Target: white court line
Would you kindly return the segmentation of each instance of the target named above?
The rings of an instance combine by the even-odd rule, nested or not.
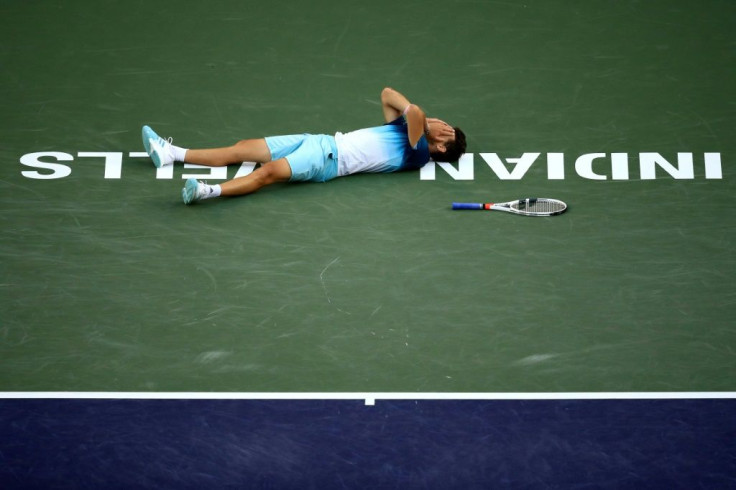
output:
[[[250,393],[228,392],[53,392],[0,392],[0,399],[99,399],[122,400],[363,400],[366,405],[373,405],[380,400],[465,400],[487,401],[516,400],[636,400],[707,399],[736,399],[736,392],[577,392],[555,393],[411,393],[385,392],[372,393],[364,392],[333,392],[311,393],[288,392],[276,393],[266,392]]]

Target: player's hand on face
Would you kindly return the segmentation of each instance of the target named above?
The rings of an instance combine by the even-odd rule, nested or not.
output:
[[[435,138],[455,138],[455,132],[453,128],[448,124],[440,119],[434,118],[426,118],[430,128],[430,131]]]
[[[443,137],[447,137],[454,138],[455,136],[455,131],[452,127],[448,126],[442,126],[440,129],[440,135]]]
[[[428,123],[432,125],[439,125],[448,126],[449,128],[449,124],[448,124],[442,120],[437,118],[427,118]]]

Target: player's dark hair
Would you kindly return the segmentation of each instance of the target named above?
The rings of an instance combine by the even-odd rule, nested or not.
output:
[[[445,144],[445,151],[443,152],[437,151],[430,154],[432,160],[439,162],[449,162],[453,163],[458,161],[460,157],[466,152],[466,137],[463,131],[459,127],[454,127],[455,135],[455,139]]]

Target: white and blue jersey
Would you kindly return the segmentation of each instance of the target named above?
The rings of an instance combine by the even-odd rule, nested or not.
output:
[[[336,133],[335,138],[338,156],[338,176],[342,176],[362,172],[378,172],[382,173],[418,169],[428,162],[430,158],[428,144],[423,134],[415,147],[411,146],[408,137],[408,127],[404,117],[400,117],[382,126],[362,129],[347,133]]]
[[[306,134],[269,137],[265,138],[273,160],[286,158],[292,170],[291,181],[309,181],[324,182],[340,176],[363,172],[391,172],[418,169],[428,162],[430,158],[428,144],[423,134],[415,147],[411,146],[408,137],[408,127],[403,115],[393,121],[378,127],[362,129],[347,133],[336,132],[335,136]]]

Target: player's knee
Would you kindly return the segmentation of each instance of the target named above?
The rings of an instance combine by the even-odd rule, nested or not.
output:
[[[259,168],[253,172],[253,178],[257,181],[259,186],[264,186],[272,184],[279,181],[279,174],[276,168],[272,163],[268,163],[263,165]]]
[[[246,147],[247,140],[240,140],[225,150],[221,152],[208,163],[209,166],[218,167],[226,166],[243,161],[242,154]]]
[[[248,145],[248,140],[240,140],[231,146],[231,154],[230,159],[234,161],[240,160],[246,151],[247,153]]]
[[[278,170],[278,166],[272,163],[267,164],[262,167],[263,173],[263,177],[268,184],[272,184],[280,180],[280,173]]]
[[[273,182],[273,172],[269,165],[263,165],[253,173],[261,185],[267,185]]]
[[[291,176],[291,169],[286,159],[281,159],[263,165],[259,170],[263,170],[263,177],[268,184],[279,182],[283,182],[289,180]]]

